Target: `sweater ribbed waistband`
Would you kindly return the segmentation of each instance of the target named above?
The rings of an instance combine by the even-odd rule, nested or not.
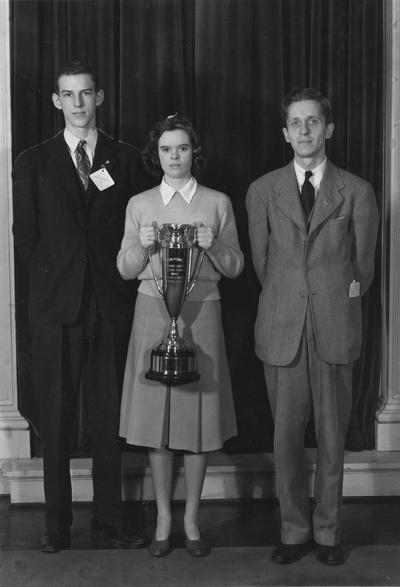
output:
[[[187,297],[187,301],[215,301],[220,300],[220,295],[217,282],[209,280],[211,281],[198,280],[189,296]],[[139,292],[153,297],[161,297],[154,280],[143,279],[138,289]]]

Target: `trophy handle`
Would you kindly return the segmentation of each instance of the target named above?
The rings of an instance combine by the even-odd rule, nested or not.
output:
[[[150,247],[148,250],[148,256],[151,269],[154,281],[161,296],[164,296],[163,287],[163,282],[161,281],[157,278],[154,266],[152,259],[151,250],[154,247]],[[152,224],[156,231],[157,237],[157,242],[159,239],[159,232],[160,230],[156,222],[154,220]]]
[[[193,289],[197,281],[200,272],[204,257],[205,253],[204,249],[201,249],[199,254],[197,257],[194,267],[193,274],[192,278],[189,277],[190,281],[189,286],[186,292],[187,297]],[[189,264],[188,275],[191,276],[192,253],[192,248],[191,246],[189,257]],[[196,241],[197,239],[197,228],[196,230]],[[203,226],[202,222],[199,226]]]

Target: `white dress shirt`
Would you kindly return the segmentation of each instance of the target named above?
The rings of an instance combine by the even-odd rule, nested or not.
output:
[[[64,138],[69,148],[71,157],[76,168],[76,162],[75,151],[78,145],[81,140],[86,140],[85,150],[89,158],[90,164],[93,165],[94,154],[98,136],[98,132],[96,128],[91,131],[88,136],[84,139],[77,137],[73,134],[66,128],[64,130]]]
[[[315,197],[317,197],[319,189],[326,167],[326,157],[316,168],[309,170],[314,174],[310,177],[310,181],[314,187],[315,191]],[[294,160],[294,168],[300,192],[303,184],[305,180],[305,171],[309,171],[304,169]]]

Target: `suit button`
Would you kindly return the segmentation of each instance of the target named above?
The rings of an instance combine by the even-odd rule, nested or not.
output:
[[[80,258],[79,261],[80,263],[85,265],[87,263],[87,259],[85,258]]]
[[[299,293],[300,297],[304,299],[305,297],[306,299],[308,295],[306,291],[300,291]]]

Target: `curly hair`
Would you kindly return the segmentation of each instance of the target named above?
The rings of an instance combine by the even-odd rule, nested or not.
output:
[[[203,151],[196,132],[188,119],[181,116],[177,114],[168,116],[156,123],[150,131],[147,144],[143,150],[142,155],[145,168],[152,176],[162,177],[163,173],[158,154],[158,148],[159,140],[163,133],[167,131],[181,130],[187,132],[193,151],[192,172],[193,176],[205,166],[206,160],[202,153]]]

